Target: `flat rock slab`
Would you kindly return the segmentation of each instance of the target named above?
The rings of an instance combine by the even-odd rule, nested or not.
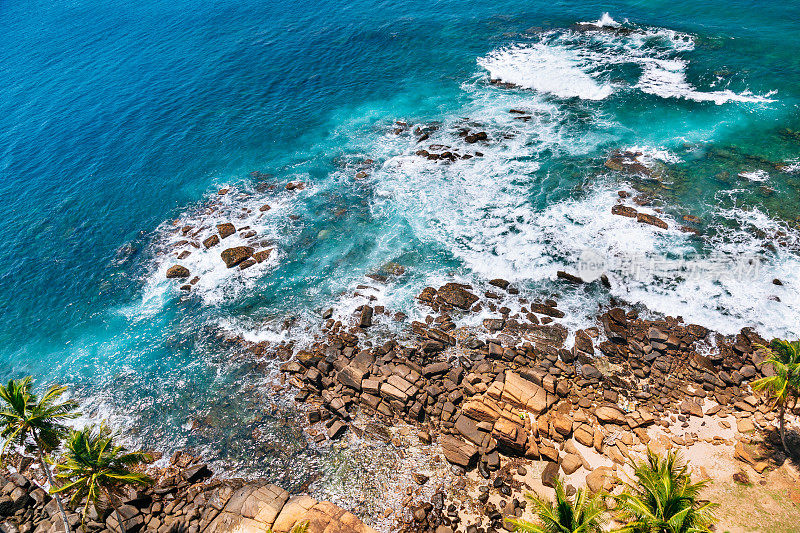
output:
[[[280,487],[270,484],[265,485],[251,484],[238,489],[230,498],[224,508],[206,530],[210,533],[226,533],[230,532],[245,533],[251,533],[264,532],[271,528],[283,507],[289,498],[289,493]]]

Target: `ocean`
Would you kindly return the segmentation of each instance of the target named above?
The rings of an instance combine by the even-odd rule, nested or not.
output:
[[[373,441],[361,448],[307,444],[291,391],[276,384],[279,361],[255,358],[234,341],[309,343],[326,308],[345,319],[366,299],[413,319],[425,316],[413,299],[423,287],[455,279],[480,286],[493,277],[513,281],[524,295],[557,295],[570,329],[588,326],[610,296],[646,313],[678,315],[728,335],[750,326],[766,337],[800,335],[800,59],[793,45],[800,37],[800,4],[743,1],[483,2],[183,2],[74,2],[3,2],[0,14],[0,206],[5,214],[0,260],[0,373],[4,379],[32,374],[41,383],[68,383],[89,419],[109,418],[131,443],[169,453],[180,448],[200,449],[218,473],[268,478],[367,508],[390,487],[398,454]],[[225,268],[217,248],[192,247],[225,221],[247,229],[225,239],[225,246],[252,243],[274,250],[267,260],[243,271]],[[612,285],[567,286],[555,280],[557,271],[584,272],[586,259],[600,262]],[[643,211],[667,221],[667,231],[610,213],[622,190]],[[188,293],[164,273],[178,263],[200,278]],[[434,161],[418,151],[473,156]],[[400,333],[406,324],[385,319],[382,330]],[[464,318],[461,324],[478,323],[483,315]],[[288,182],[305,184],[303,189],[285,190]]]

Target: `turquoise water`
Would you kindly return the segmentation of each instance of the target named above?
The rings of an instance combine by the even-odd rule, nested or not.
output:
[[[440,2],[190,3],[6,3],[0,11],[0,202],[7,219],[0,254],[0,369],[3,378],[27,374],[71,384],[89,413],[108,416],[140,443],[169,451],[181,446],[201,446],[221,469],[309,481],[324,453],[300,440],[292,402],[267,384],[274,363],[254,361],[224,337],[303,343],[313,334],[320,308],[334,307],[342,317],[362,302],[352,294],[361,283],[386,307],[415,316],[414,293],[451,276],[478,284],[496,276],[511,279],[530,295],[556,292],[568,312],[567,325],[585,325],[608,295],[597,287],[567,288],[553,282],[557,269],[573,269],[587,249],[611,261],[647,255],[667,266],[663,273],[610,267],[614,296],[650,312],[677,314],[729,334],[751,325],[766,335],[800,335],[800,263],[797,219],[800,209],[800,128],[800,61],[793,45],[800,37],[800,6],[711,0],[687,2]],[[226,220],[253,227],[275,252],[269,261],[241,273],[224,269],[215,249],[176,260],[182,225],[209,226]],[[619,190],[644,191],[672,227],[665,233],[609,213]],[[677,270],[688,253],[695,263],[755,258],[762,263],[756,274],[736,275],[732,267],[696,278]],[[647,178],[610,170],[602,164],[614,150],[632,150],[653,172]],[[433,143],[482,156],[447,164],[413,155]],[[202,278],[188,297],[163,274],[171,264],[182,263]],[[406,274],[383,285],[363,277],[389,262],[401,263]],[[684,215],[698,216],[702,237],[677,231]],[[468,144],[457,134],[461,128],[487,132],[489,143]],[[421,144],[412,130],[394,133],[398,120],[431,132]],[[304,181],[308,188],[294,193],[282,189],[288,181]],[[491,77],[518,86],[510,88],[489,83]],[[273,208],[259,217],[264,202]]]

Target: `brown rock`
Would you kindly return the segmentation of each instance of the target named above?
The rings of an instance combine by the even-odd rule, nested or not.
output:
[[[600,406],[595,411],[595,415],[601,422],[622,425],[626,425],[626,417],[624,413],[615,407],[607,406]]]
[[[221,259],[226,263],[227,268],[231,268],[248,259],[253,255],[254,251],[253,247],[243,246],[239,246],[237,247],[231,248],[224,250],[221,254]]]
[[[554,462],[548,462],[543,471],[541,475],[542,484],[548,487],[554,488],[558,477],[558,473],[559,467],[558,463]]]
[[[662,229],[668,229],[667,223],[655,216],[642,213],[638,213],[637,218],[638,222],[652,225]]]
[[[224,239],[231,235],[235,234],[236,230],[233,224],[229,223],[223,223],[217,225],[217,230],[219,234],[220,238]]]
[[[621,204],[617,204],[612,207],[612,214],[623,216],[631,218],[636,218],[638,213],[637,214],[637,210],[631,207],[622,205]]]
[[[573,454],[566,454],[562,459],[561,463],[561,467],[566,475],[569,475],[577,471],[581,467],[583,463],[579,457]]]
[[[448,435],[444,435],[440,442],[446,459],[451,463],[467,468],[469,467],[476,456],[478,451],[477,447],[459,438]]]
[[[455,283],[448,283],[441,287],[440,287],[436,293],[438,299],[450,305],[467,311],[479,298],[475,295],[467,290],[463,285]]]
[[[264,250],[260,250],[253,254],[253,258],[256,262],[261,263],[267,260],[270,256],[273,250],[272,248]]]
[[[533,412],[534,414],[538,414],[546,410],[551,403],[555,401],[555,397],[548,398],[548,393],[541,387],[532,382],[525,379],[513,372],[506,372],[506,378],[501,397],[503,401],[510,403],[513,406]]]
[[[220,243],[220,239],[218,235],[217,236],[216,234],[209,237],[203,241],[203,243],[204,247],[208,249]]]
[[[166,278],[170,279],[179,278],[186,278],[190,276],[190,271],[186,267],[179,265],[173,265],[167,270],[166,274]]]
[[[591,492],[596,493],[610,490],[614,483],[613,471],[608,467],[598,467],[586,476],[585,480],[588,488]]]

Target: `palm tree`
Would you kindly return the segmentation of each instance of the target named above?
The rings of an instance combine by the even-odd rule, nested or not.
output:
[[[562,482],[559,478],[556,482],[555,491],[555,503],[530,494],[525,495],[536,507],[536,511],[541,525],[534,524],[523,520],[513,519],[507,521],[515,526],[514,530],[532,533],[601,533],[604,522],[602,518],[603,509],[597,497],[590,497],[587,490],[579,489],[573,498],[567,498]]]
[[[666,458],[662,458],[648,448],[646,461],[632,464],[636,483],[627,483],[627,490],[617,498],[622,519],[629,522],[617,531],[624,533],[699,533],[708,532],[714,521],[713,510],[717,504],[699,502],[698,497],[706,482],[691,483],[689,469],[677,452],[668,452]]]
[[[53,478],[45,456],[59,447],[62,439],[69,429],[62,422],[78,416],[77,405],[74,401],[59,401],[67,387],[52,385],[40,399],[31,390],[32,376],[19,380],[10,380],[6,386],[0,385],[0,394],[5,404],[0,411],[0,436],[5,440],[0,457],[5,458],[10,446],[15,445],[25,448],[32,446],[36,451],[40,463],[45,473],[49,484],[53,486]],[[65,531],[69,533],[70,529],[64,509],[59,497],[55,498],[63,521]]]
[[[56,477],[68,481],[63,485],[52,489],[52,493],[72,492],[70,501],[75,507],[85,500],[83,514],[85,520],[90,503],[99,508],[101,496],[113,507],[120,529],[125,533],[124,522],[114,503],[123,485],[135,485],[146,486],[154,481],[145,474],[133,469],[154,459],[148,454],[141,451],[128,452],[124,446],[114,444],[114,435],[104,423],[98,426],[90,425],[80,430],[73,430],[67,440],[65,457],[56,466]]]
[[[771,395],[772,402],[778,409],[780,438],[785,452],[792,455],[786,443],[785,428],[785,412],[788,404],[793,400],[792,410],[796,405],[800,396],[800,341],[789,342],[784,340],[774,339],[769,347],[757,346],[770,352],[764,363],[772,363],[776,375],[762,378],[751,383],[751,387],[755,390],[767,390]]]

